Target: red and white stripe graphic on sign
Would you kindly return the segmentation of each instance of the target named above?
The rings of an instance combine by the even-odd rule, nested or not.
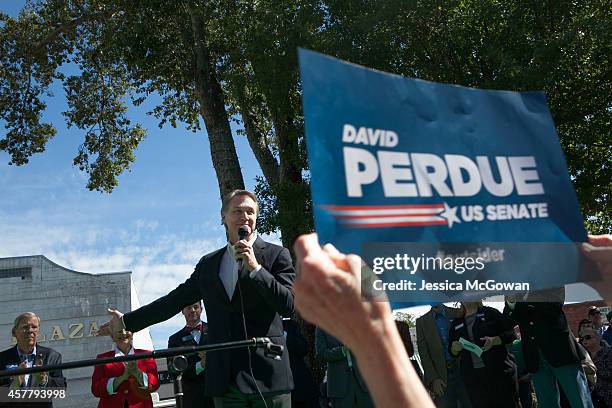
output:
[[[327,205],[320,207],[332,214],[340,222],[348,226],[362,228],[374,227],[378,228],[385,227],[414,226],[439,225],[447,225],[447,220],[440,215],[445,209],[444,204],[417,205],[394,205],[372,206],[343,206]]]

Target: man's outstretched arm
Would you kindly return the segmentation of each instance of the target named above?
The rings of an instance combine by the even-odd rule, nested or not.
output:
[[[157,323],[167,320],[179,312],[184,307],[200,300],[201,296],[199,289],[196,269],[189,279],[180,285],[168,294],[156,300],[149,304],[124,315],[119,311],[115,309],[107,309],[111,319],[100,327],[96,334],[97,336],[110,335],[115,332],[125,329],[135,333],[136,332]]]

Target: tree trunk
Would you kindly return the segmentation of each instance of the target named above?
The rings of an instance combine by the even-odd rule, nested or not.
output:
[[[195,9],[190,7],[189,12],[191,19],[191,24],[195,42],[196,71],[195,75],[197,92],[200,108],[200,113],[204,120],[208,135],[210,146],[213,166],[216,172],[221,197],[235,189],[244,189],[244,182],[240,167],[225,105],[223,92],[216,76],[214,64],[210,59],[210,55],[206,40],[203,16]]]

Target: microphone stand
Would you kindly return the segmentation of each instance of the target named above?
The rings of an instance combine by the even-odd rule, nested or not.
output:
[[[178,374],[174,381],[175,400],[176,408],[183,408],[183,402],[184,394],[183,390],[182,377],[184,373],[188,367],[188,361],[183,354],[175,357],[172,361],[172,369],[179,373]]]
[[[155,359],[172,357],[210,351],[222,350],[251,347],[260,348],[264,348],[264,354],[272,358],[280,352],[282,353],[283,346],[273,344],[269,338],[265,337],[259,337],[246,340],[234,341],[196,346],[188,346],[169,349],[154,350],[150,352],[116,357],[108,357],[73,361],[64,363],[39,366],[35,366],[28,368],[19,368],[7,370],[0,370],[0,378],[8,377],[12,377],[20,375],[79,368],[121,362],[139,360],[151,358]]]

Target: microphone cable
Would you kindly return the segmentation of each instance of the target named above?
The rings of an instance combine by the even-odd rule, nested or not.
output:
[[[240,272],[242,269],[243,263],[241,259],[239,263],[240,268],[238,270],[239,274],[237,282],[240,300],[242,321],[243,327],[244,339],[248,341],[248,337],[246,324],[244,308],[243,299],[240,281]],[[248,358],[248,362],[250,374],[255,385],[257,391],[260,397],[264,404],[265,408],[269,408],[268,407],[267,403],[259,387],[255,378],[252,365],[252,361],[251,348],[247,347]]]
[[[244,266],[242,258],[236,261],[238,264],[238,274],[237,281],[240,300],[242,321],[244,337],[245,340],[248,340],[248,336],[245,317],[244,305],[240,281],[240,273]],[[265,408],[269,408],[268,407],[267,403],[258,385],[254,375],[252,364],[252,358],[251,351],[250,347],[247,347],[248,358],[248,362],[250,374],[253,381],[256,389],[260,397],[264,404]],[[248,228],[243,226],[238,230],[239,240],[243,240],[247,237],[250,232]]]

